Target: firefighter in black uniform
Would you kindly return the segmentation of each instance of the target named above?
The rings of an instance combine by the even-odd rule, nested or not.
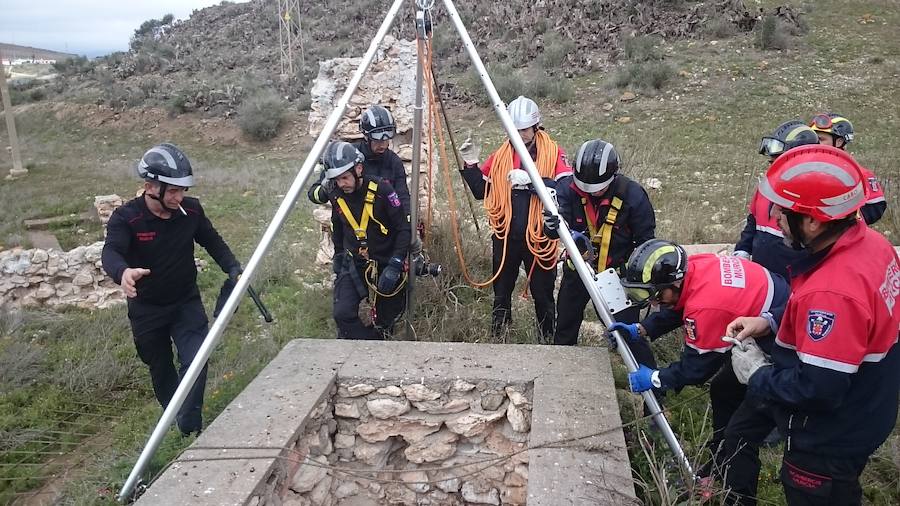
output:
[[[326,182],[323,186],[331,188],[327,195],[334,209],[332,216],[332,239],[336,250],[333,262],[336,278],[334,283],[333,314],[338,330],[338,339],[383,339],[390,336],[405,307],[407,270],[405,260],[411,237],[411,228],[399,197],[393,187],[383,180],[363,175],[363,155],[351,144],[344,142],[333,142],[327,147],[323,158]],[[373,326],[365,326],[359,317],[359,303],[366,298],[372,299],[374,311]]]
[[[410,214],[410,191],[407,184],[405,168],[400,158],[390,147],[390,142],[396,133],[396,127],[394,119],[388,109],[379,105],[371,105],[359,118],[359,128],[365,139],[353,145],[363,154],[363,175],[378,177],[392,186],[397,193],[406,213]],[[308,191],[308,196],[311,201],[317,204],[325,204],[328,200],[328,189],[323,189],[322,184],[325,179],[323,171],[318,182],[313,184]]]
[[[575,161],[574,178],[561,181],[556,192],[560,216],[565,220],[580,246],[595,253],[586,258],[598,272],[611,268],[621,269],[636,246],[655,237],[655,214],[647,193],[638,183],[619,173],[620,161],[616,149],[609,143],[598,139],[586,142],[580,147]],[[577,345],[579,332],[584,316],[584,310],[590,296],[570,262],[565,262],[557,302],[557,319],[553,344],[566,345]],[[627,342],[638,363],[657,364],[647,340],[640,338]],[[544,211],[544,230],[549,237],[558,238],[559,217]],[[640,309],[636,306],[616,315],[617,320],[627,323],[638,322]]]
[[[129,318],[138,355],[149,367],[154,391],[158,401],[165,408],[173,396],[181,378],[191,364],[208,331],[208,322],[196,281],[197,273],[194,258],[194,242],[203,246],[222,269],[233,280],[241,273],[241,267],[232,252],[206,216],[198,199],[185,196],[185,191],[193,185],[192,168],[186,156],[173,144],[160,144],[148,150],[139,162],[138,173],[145,181],[143,194],[117,209],[110,218],[102,258],[103,268],[114,281],[121,285],[127,297]],[[175,419],[182,434],[199,433],[202,428],[202,408],[207,370],[205,366]],[[177,351],[180,366],[177,373],[173,363],[172,343]]]

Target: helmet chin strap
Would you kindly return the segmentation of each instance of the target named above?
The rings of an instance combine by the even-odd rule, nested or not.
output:
[[[145,195],[149,196],[152,199],[158,201],[161,207],[165,210],[173,214],[179,213],[180,209],[176,208],[174,209],[167,207],[163,199],[168,187],[168,183],[162,181],[156,180],[159,184],[159,194],[157,195],[150,194],[145,191]]]
[[[808,249],[812,251],[816,251],[820,245],[830,240],[839,235],[854,224],[857,220],[852,216],[835,221],[829,222],[825,230],[814,238],[809,239],[805,237],[802,231],[802,225],[803,215],[793,212],[787,211],[786,216],[792,238],[791,248],[798,251]]]

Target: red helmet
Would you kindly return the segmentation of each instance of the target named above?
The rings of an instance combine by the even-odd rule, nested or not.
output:
[[[851,155],[837,148],[825,145],[805,145],[790,150],[775,160],[768,170],[765,178],[759,183],[759,190],[764,197],[784,209],[810,216],[817,220],[825,222],[843,218],[855,212],[864,205],[867,199],[867,186],[861,168]]]

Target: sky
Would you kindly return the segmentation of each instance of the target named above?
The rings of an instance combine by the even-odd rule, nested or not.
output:
[[[127,49],[131,35],[147,19],[158,19],[170,12],[177,19],[187,19],[193,10],[221,3],[221,0],[41,0],[0,0],[0,42],[83,55],[93,57]],[[241,3],[249,0],[238,0],[234,3]]]

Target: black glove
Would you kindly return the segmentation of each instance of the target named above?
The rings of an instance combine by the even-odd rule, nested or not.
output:
[[[236,286],[236,281],[230,277],[225,280],[218,295],[213,313],[213,317],[217,317]]]
[[[390,261],[387,267],[384,268],[379,277],[377,285],[377,291],[384,295],[392,293],[396,288],[400,279],[403,266],[403,259],[396,257],[390,259]]]
[[[228,272],[229,279],[234,282],[238,280],[243,271],[239,263],[238,265],[232,267]]]
[[[559,216],[547,210],[543,210],[543,227],[544,233],[548,238],[555,239],[559,239]]]
[[[332,261],[333,265],[333,271],[336,275],[343,271],[346,259],[347,256],[345,252],[339,252],[334,254]]]

